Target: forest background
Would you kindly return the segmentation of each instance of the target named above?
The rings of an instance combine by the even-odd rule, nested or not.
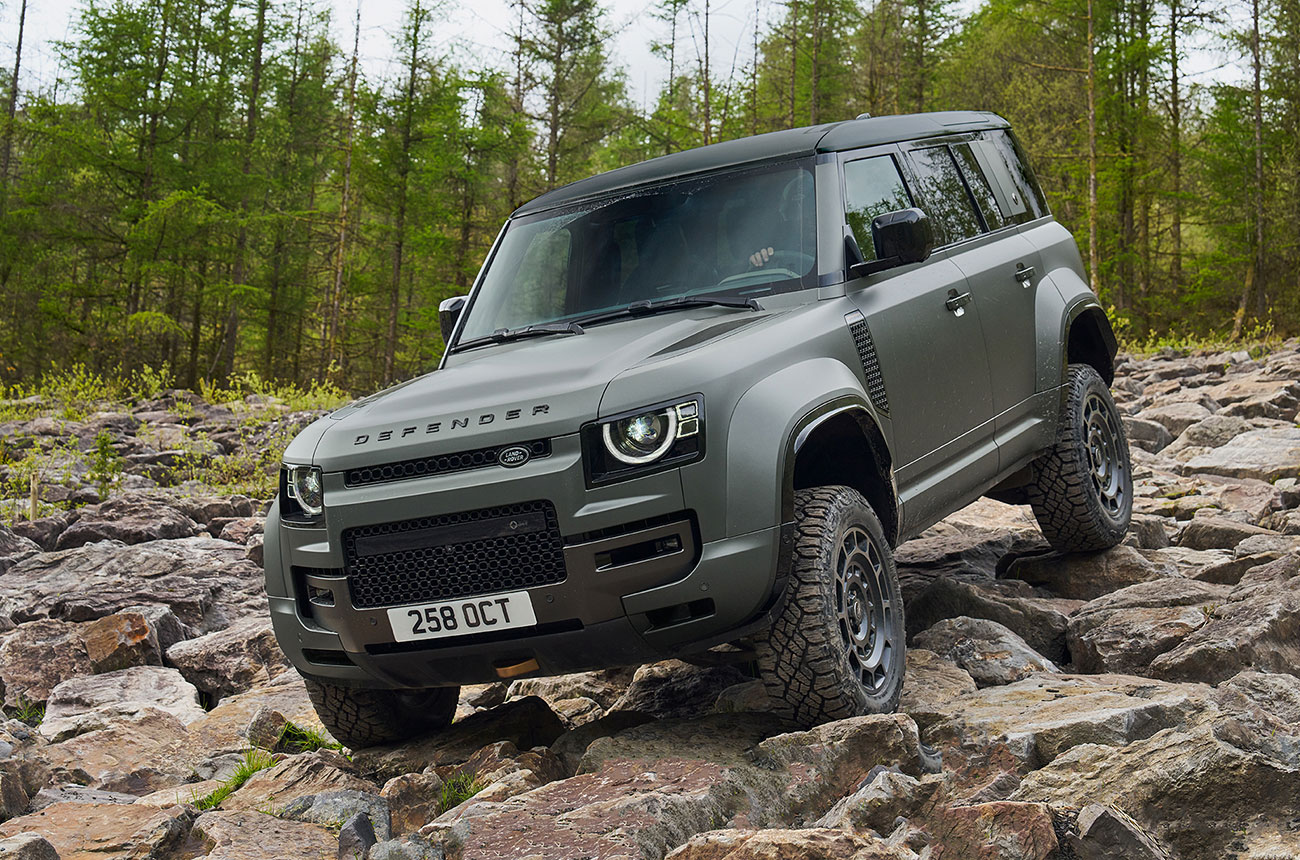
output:
[[[710,36],[711,0],[660,0],[637,23],[664,68],[662,87],[634,105],[624,70],[609,55],[611,22],[597,0],[514,0],[505,62],[454,63],[435,46],[443,11],[434,0],[409,0],[385,75],[366,76],[355,40],[339,44],[326,0],[83,0],[53,82],[23,88],[21,24],[11,65],[0,76],[0,383],[13,385],[78,363],[101,375],[159,369],[185,387],[246,377],[366,391],[431,368],[443,350],[436,317],[440,299],[465,293],[506,215],[538,193],[597,171],[694,146],[784,128],[872,115],[955,108],[993,110],[1010,119],[1030,154],[1056,217],[1076,233],[1094,287],[1129,342],[1292,335],[1300,328],[1300,0],[984,0],[970,15],[948,0],[755,0],[754,29],[746,51],[719,51]],[[1239,61],[1245,80],[1196,83],[1187,74],[1189,44],[1208,39]],[[26,19],[40,0],[0,0]]]

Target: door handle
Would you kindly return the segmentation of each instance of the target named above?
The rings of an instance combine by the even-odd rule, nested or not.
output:
[[[1031,286],[1033,276],[1035,272],[1035,268],[1031,266],[1025,266],[1018,264],[1015,274],[1015,279],[1025,287]]]
[[[953,312],[955,316],[960,316],[964,314],[964,306],[970,302],[972,298],[970,291],[958,295],[955,290],[949,290],[949,296],[945,302],[945,307],[949,310]]]

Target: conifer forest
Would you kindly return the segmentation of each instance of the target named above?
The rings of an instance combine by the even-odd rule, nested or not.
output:
[[[476,64],[436,48],[444,9],[436,0],[408,0],[382,77],[359,64],[352,21],[330,21],[334,6],[324,0],[82,0],[58,51],[58,75],[33,85],[25,74],[22,29],[0,36],[0,383],[14,384],[75,363],[102,374],[164,368],[180,386],[254,375],[301,385],[323,380],[357,392],[429,370],[442,352],[437,303],[467,291],[506,216],[531,196],[599,171],[687,148],[763,132],[872,115],[947,109],[987,109],[1008,117],[1032,159],[1055,215],[1075,234],[1091,281],[1124,339],[1237,338],[1300,334],[1300,0],[845,0],[751,0],[752,31],[737,50],[712,41],[710,0],[654,0],[631,27],[654,50],[656,91],[633,99],[628,68],[611,51],[611,15],[597,0],[512,0],[506,51]],[[1220,75],[1193,75],[1188,60],[1193,45],[1209,45],[1230,64]],[[0,0],[9,20],[31,22],[40,0]]]

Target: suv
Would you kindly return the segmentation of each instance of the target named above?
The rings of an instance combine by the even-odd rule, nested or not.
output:
[[[461,685],[636,664],[676,656],[751,660],[779,712],[795,725],[896,708],[904,677],[904,611],[891,549],[982,495],[1030,504],[1049,543],[1065,552],[1116,545],[1130,522],[1132,486],[1127,442],[1109,390],[1117,341],[1086,281],[1075,241],[1053,217],[1007,121],[989,113],[953,112],[871,118],[772,133],[674,154],[599,175],[546,193],[512,213],[469,294],[439,308],[447,349],[437,370],[346,406],[308,427],[290,444],[266,531],[266,585],[278,643],[304,677],[320,717],[338,739],[355,748],[447,726]]]

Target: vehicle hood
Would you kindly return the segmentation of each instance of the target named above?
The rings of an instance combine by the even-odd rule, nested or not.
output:
[[[449,356],[442,368],[351,404],[313,426],[301,441],[317,440],[310,455],[295,441],[285,458],[295,461],[311,460],[328,472],[363,466],[555,437],[576,432],[582,424],[599,416],[602,396],[610,381],[627,368],[704,346],[769,317],[771,313],[702,308],[590,326],[583,335],[548,335],[507,344],[487,346]]]

